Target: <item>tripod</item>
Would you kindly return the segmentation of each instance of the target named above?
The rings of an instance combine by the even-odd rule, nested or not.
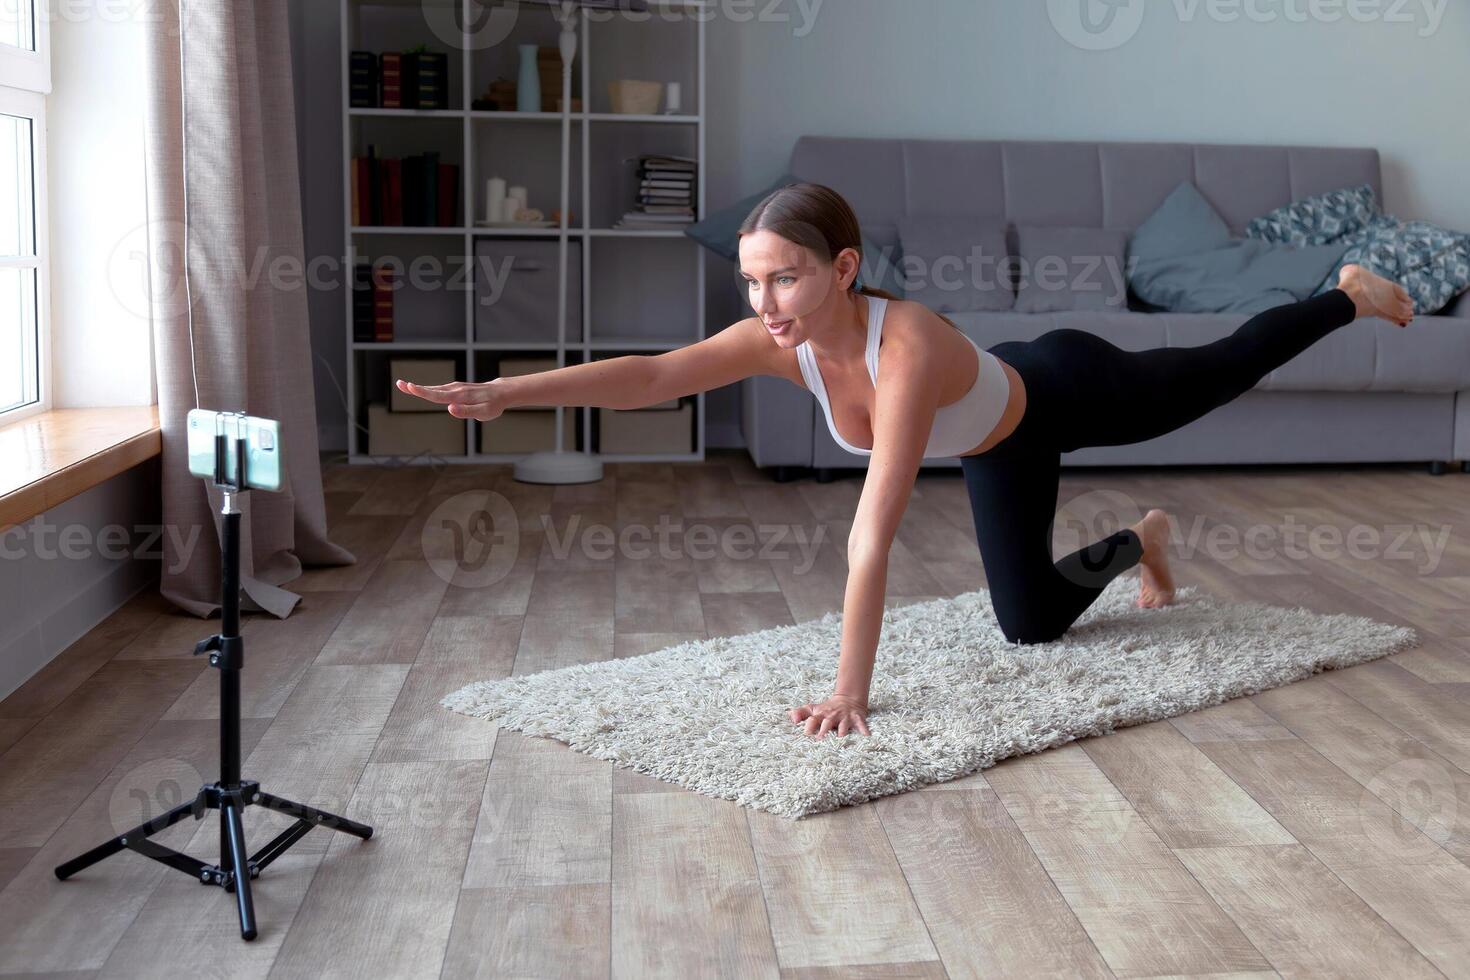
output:
[[[240,513],[235,504],[236,495],[249,490],[246,480],[247,440],[237,434],[234,441],[239,474],[233,482],[226,477],[227,444],[225,434],[216,432],[214,484],[225,492],[221,513],[224,518],[222,561],[222,631],[197,643],[194,655],[211,651],[208,663],[221,671],[220,781],[204,785],[193,799],[106,842],[55,869],[56,876],[62,880],[126,848],[174,868],[207,885],[217,885],[236,895],[243,940],[252,941],[257,935],[250,881],[316,825],[368,840],[373,834],[372,827],[261,791],[257,781],[240,779],[240,675],[244,658],[243,640],[239,634],[239,571]],[[203,819],[206,810],[220,810],[220,863],[212,866],[147,839],[186,818]],[[241,815],[249,805],[260,805],[297,820],[255,854],[247,856]]]

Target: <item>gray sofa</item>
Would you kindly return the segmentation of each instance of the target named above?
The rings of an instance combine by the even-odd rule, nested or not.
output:
[[[1239,236],[1252,218],[1298,198],[1368,182],[1382,200],[1380,160],[1376,149],[1182,143],[867,139],[803,136],[789,161],[791,174],[834,187],[852,204],[867,234],[877,246],[897,245],[900,217],[961,212],[1024,224],[1136,229],[1182,180],[1192,180]],[[1137,445],[1085,448],[1062,456],[1064,466],[1386,462],[1423,461],[1437,474],[1470,457],[1470,296],[1463,294],[1441,314],[1416,318],[1407,330],[1372,317],[1349,324],[1266,377],[1255,389],[1180,430]],[[814,468],[819,480],[831,479],[833,469],[866,466],[869,457],[848,453],[833,440],[814,395],[784,379],[759,376],[742,381],[742,430],[754,463],[782,480]],[[1126,349],[1205,344],[1232,331],[1248,318],[1245,314],[1183,314],[1139,311],[1131,300],[1128,311],[1047,313],[979,312],[948,314],[984,348],[1005,340],[1030,339],[1059,326],[1089,330]],[[956,458],[925,460],[924,467],[959,467]]]

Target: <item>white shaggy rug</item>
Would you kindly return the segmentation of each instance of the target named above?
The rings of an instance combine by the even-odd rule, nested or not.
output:
[[[1122,727],[1170,717],[1298,680],[1316,672],[1373,660],[1418,645],[1416,631],[1358,617],[1217,600],[1191,586],[1177,590],[1175,604],[1157,610],[1136,608],[1137,576],[1117,577],[1062,638],[1045,644],[1009,644],[995,622],[987,590],[886,610],[869,697],[868,735],[811,737],[786,712],[831,695],[840,648],[841,614],[743,635],[688,642],[648,654],[469,684],[441,701],[442,706],[528,734],[553,737],[586,754],[713,796],[793,819],[960,777],[1005,759]]]

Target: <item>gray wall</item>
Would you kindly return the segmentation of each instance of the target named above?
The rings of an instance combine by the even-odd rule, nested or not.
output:
[[[972,138],[1163,140],[1377,146],[1382,153],[1386,209],[1396,214],[1470,230],[1470,131],[1458,100],[1470,87],[1470,5],[1449,0],[1355,0],[1146,0],[1134,0],[1141,17],[1116,21],[1118,34],[1088,35],[1077,30],[1078,0],[713,0],[717,16],[709,25],[707,202],[712,210],[756,191],[781,175],[795,140],[802,134]],[[340,146],[336,4],[303,4],[307,76],[304,113],[308,250],[341,253]],[[709,259],[709,333],[744,315],[730,262]],[[343,379],[343,308],[335,298],[313,297],[313,339]],[[709,445],[738,445],[738,387],[709,394]],[[335,387],[319,361],[317,395],[325,447],[345,446],[345,416]],[[1131,34],[1111,49],[1088,50],[1067,39],[1112,41]],[[1297,16],[1337,11],[1336,20]]]
[[[0,700],[8,695],[37,671],[143,588],[156,587],[163,548],[160,505],[159,460],[156,456],[0,534]],[[200,638],[210,632],[201,619]]]

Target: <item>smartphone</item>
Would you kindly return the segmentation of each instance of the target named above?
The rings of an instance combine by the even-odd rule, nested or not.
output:
[[[232,483],[238,483],[237,438],[245,438],[245,486],[241,489],[280,490],[282,473],[279,425],[277,421],[234,413],[195,409],[187,413],[187,445],[190,471],[193,475],[213,481],[215,477],[216,435],[225,435],[225,479]]]

